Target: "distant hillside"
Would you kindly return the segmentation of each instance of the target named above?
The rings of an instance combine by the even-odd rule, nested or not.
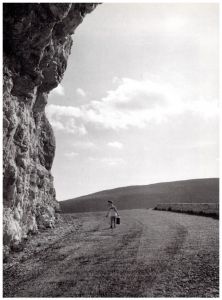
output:
[[[208,179],[198,179],[161,183],[146,185],[122,187],[103,191],[80,197],[59,202],[61,203],[62,212],[67,213],[81,212],[98,211],[107,210],[107,200],[113,200],[118,209],[152,208],[159,203],[219,203],[219,178],[210,178]]]

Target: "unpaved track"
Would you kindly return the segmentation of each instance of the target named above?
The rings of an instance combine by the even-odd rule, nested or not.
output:
[[[67,215],[66,219],[69,223],[69,229],[66,234],[57,237],[51,245],[24,259],[24,257],[10,266],[6,264],[4,275],[4,297],[11,297],[219,297],[218,220],[197,216],[149,210],[130,210],[121,212],[121,225],[113,230],[109,229],[103,213],[91,213]],[[70,230],[72,223],[76,226],[77,221],[79,225],[77,230]]]

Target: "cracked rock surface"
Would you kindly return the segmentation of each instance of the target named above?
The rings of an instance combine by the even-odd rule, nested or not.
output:
[[[53,227],[55,222],[55,212],[58,208],[51,169],[55,153],[55,137],[51,126],[45,115],[45,109],[49,92],[59,84],[67,67],[67,61],[70,54],[72,43],[71,36],[86,14],[91,12],[97,6],[92,3],[84,3],[63,3],[3,3],[3,52],[4,57],[3,76],[4,83],[3,96],[3,187],[4,209],[4,236],[5,254],[12,247],[20,243],[28,234],[37,232],[39,228]]]

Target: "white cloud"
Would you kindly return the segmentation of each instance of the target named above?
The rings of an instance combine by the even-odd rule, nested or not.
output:
[[[186,112],[197,114],[202,116],[203,118],[214,117],[217,112],[217,104],[215,100],[208,101],[205,99],[197,100],[185,98],[182,91],[169,84],[160,82],[156,82],[149,80],[144,80],[140,81],[127,78],[123,78],[116,89],[108,91],[106,96],[99,101],[92,101],[90,104],[81,106],[83,121],[89,123],[96,124],[102,127],[116,130],[119,129],[127,129],[131,127],[143,128],[151,122],[159,123],[164,121],[173,116],[179,116]]]
[[[124,78],[119,81],[119,85],[115,89],[108,91],[106,96],[99,101],[92,101],[88,104],[84,104],[78,107],[53,105],[49,105],[47,109],[47,114],[52,124],[56,129],[65,130],[75,133],[86,134],[86,126],[100,128],[117,130],[122,129],[128,129],[132,127],[141,128],[145,128],[150,122],[158,124],[165,122],[174,116],[180,117],[185,113],[194,114],[200,116],[204,120],[210,118],[215,117],[218,112],[217,101],[213,99],[191,99],[184,94],[184,92],[169,84],[152,80],[142,80],[140,81],[128,78]]]
[[[81,116],[81,110],[79,108],[71,106],[64,106],[51,104],[47,106],[46,107],[48,117],[57,117],[55,118],[62,117],[77,117]]]
[[[51,105],[46,106],[46,113],[49,120],[49,121],[54,129],[58,131],[63,131],[68,133],[75,134],[80,136],[88,134],[87,133],[87,131],[83,123],[84,122],[79,122],[77,118],[81,115],[81,111],[77,108],[68,106],[64,106],[56,105],[51,104]]]
[[[110,166],[117,166],[122,164],[126,162],[121,158],[104,158],[100,160],[102,161],[100,162],[102,162]]]
[[[123,144],[117,141],[113,141],[115,142],[109,142],[107,145],[113,148],[120,149],[124,148],[123,147]]]
[[[97,148],[95,144],[93,142],[89,141],[77,141],[72,144],[73,146],[74,147],[82,150],[83,149],[95,149]]]
[[[125,164],[125,160],[121,158],[104,157],[102,158],[89,157],[89,161],[94,162],[99,162],[101,163],[112,167],[117,166],[124,164]]]
[[[77,88],[76,91],[77,95],[81,96],[82,97],[86,97],[86,93],[83,89],[79,88]]]
[[[79,155],[79,153],[75,152],[68,152],[64,154],[66,157],[71,158],[75,157]]]
[[[115,84],[120,84],[121,83],[121,79],[119,77],[115,76],[114,76],[112,80],[112,83]]]
[[[214,117],[219,114],[219,105],[218,101],[215,100],[217,99],[212,99],[212,101],[207,101],[203,99],[199,100],[198,100],[192,103],[192,108],[191,106],[188,110],[196,114],[200,114],[204,119],[208,119]]]
[[[64,96],[65,95],[65,91],[63,86],[61,84],[57,84],[59,85],[54,89],[53,89],[51,93],[54,94],[61,95],[59,96]]]

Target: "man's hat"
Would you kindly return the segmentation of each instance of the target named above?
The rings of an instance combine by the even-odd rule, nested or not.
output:
[[[109,201],[107,202],[112,204],[113,202],[111,200],[107,200]]]

